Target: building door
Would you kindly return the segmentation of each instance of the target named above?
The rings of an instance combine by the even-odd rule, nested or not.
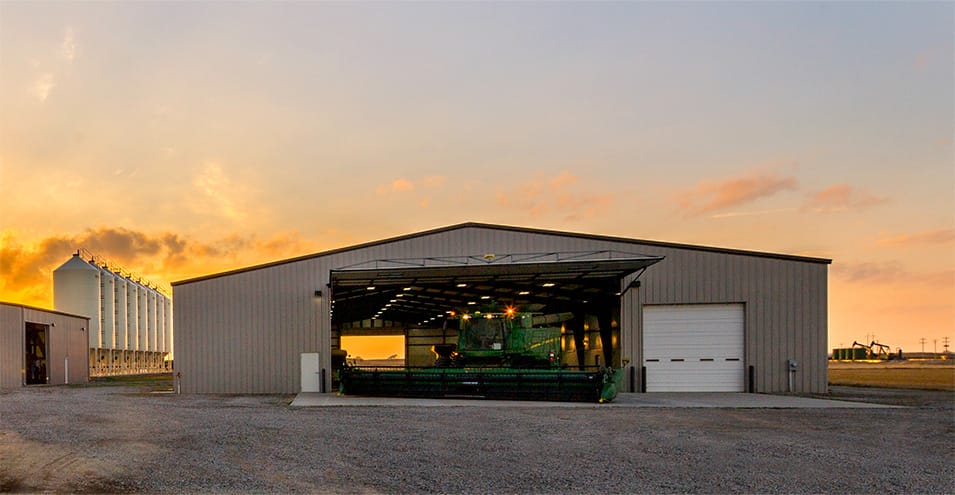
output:
[[[688,305],[673,305],[645,306],[643,328],[644,354],[644,365],[646,369],[646,391],[702,391],[743,392],[745,387],[744,358],[744,306],[740,304],[692,304]]]
[[[48,345],[49,326],[35,323],[26,323],[25,332],[25,385],[45,384],[48,383]]]

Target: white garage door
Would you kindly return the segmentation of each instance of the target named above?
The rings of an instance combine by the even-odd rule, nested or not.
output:
[[[744,392],[744,310],[742,304],[701,304],[697,305],[674,305],[644,306],[643,340],[644,362],[646,369],[646,387],[648,392],[663,391],[721,391]]]

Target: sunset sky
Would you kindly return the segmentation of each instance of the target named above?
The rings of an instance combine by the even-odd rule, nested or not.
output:
[[[171,281],[462,222],[474,221],[833,258],[830,270],[830,347],[871,338],[913,352],[955,336],[955,4],[948,2],[540,3],[0,2],[0,300],[52,307],[52,270],[81,245],[155,281]]]

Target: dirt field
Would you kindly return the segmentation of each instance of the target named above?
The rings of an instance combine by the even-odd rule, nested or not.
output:
[[[154,392],[157,382],[115,382],[82,387],[39,387],[0,392],[0,491],[92,493],[591,493],[828,493],[955,493],[954,393],[942,392],[834,387],[832,397],[910,405],[917,407],[874,409],[654,409],[594,408],[354,407],[292,409],[289,396],[180,396]]]
[[[829,385],[838,385],[935,390],[955,391],[955,362],[949,361],[911,361],[870,363],[866,362],[829,362]]]

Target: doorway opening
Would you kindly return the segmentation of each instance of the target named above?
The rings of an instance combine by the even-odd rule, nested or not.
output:
[[[26,323],[25,330],[25,385],[48,384],[48,344],[49,326],[35,323]]]
[[[346,351],[348,364],[367,366],[405,366],[406,343],[404,335],[341,335],[341,349]]]

